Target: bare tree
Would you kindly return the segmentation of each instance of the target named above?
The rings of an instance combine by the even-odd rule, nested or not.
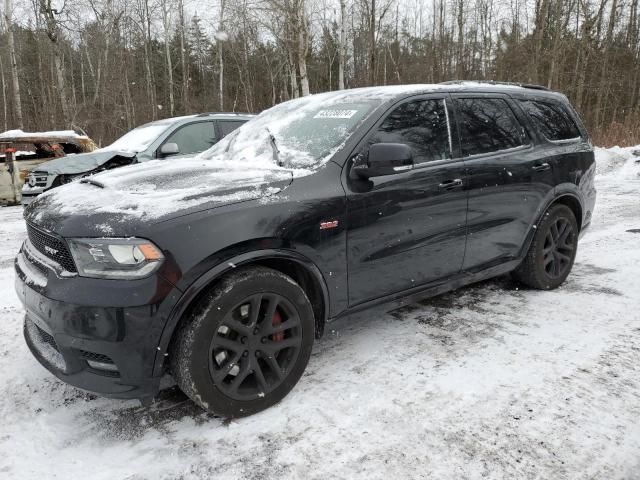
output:
[[[216,39],[218,58],[219,79],[218,86],[219,107],[220,111],[224,111],[224,69],[223,42],[228,38],[226,33],[224,30],[224,22],[225,6],[226,0],[220,0],[220,14],[219,18],[218,31],[216,35]]]
[[[346,19],[346,0],[340,0],[340,28],[339,51],[339,59],[338,82],[338,89],[343,90],[345,87],[345,79],[346,47],[346,30],[347,26]]]
[[[180,64],[182,75],[182,85],[181,92],[183,113],[188,113],[190,109],[189,106],[189,75],[186,58],[185,29],[184,6],[184,0],[178,0],[178,4],[179,22],[178,26],[179,30],[180,50]]]
[[[13,105],[16,123],[22,130],[24,127],[20,89],[15,44],[12,28],[12,7],[11,0],[5,0],[4,16],[10,63],[13,92]],[[3,95],[4,93],[4,74],[3,76]],[[6,109],[6,100],[4,103]]]

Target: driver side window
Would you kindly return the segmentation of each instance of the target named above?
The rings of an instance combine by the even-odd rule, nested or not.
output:
[[[370,140],[368,144],[381,143],[399,143],[408,145],[412,150],[414,164],[451,158],[451,145],[447,111],[444,99],[424,99],[404,103],[392,111],[383,122]]]
[[[198,153],[208,149],[217,142],[213,122],[198,122],[181,127],[169,136],[164,143],[177,143],[180,154],[185,154]]]

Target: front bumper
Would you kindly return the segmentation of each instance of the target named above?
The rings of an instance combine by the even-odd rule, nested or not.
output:
[[[167,315],[178,296],[172,293],[173,286],[161,278],[152,277],[126,285],[127,293],[123,293],[122,281],[89,279],[80,277],[60,278],[54,272],[33,263],[23,252],[24,246],[15,261],[15,289],[25,308],[24,333],[26,343],[37,360],[54,375],[70,385],[105,396],[116,398],[151,398],[159,391],[161,376],[153,376],[158,346]],[[66,291],[71,300],[50,298]],[[148,302],[136,305],[136,299]]]

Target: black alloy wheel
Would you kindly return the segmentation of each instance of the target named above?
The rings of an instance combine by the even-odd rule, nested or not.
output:
[[[573,211],[567,206],[563,204],[555,204],[550,207],[536,226],[530,246],[522,262],[513,273],[514,277],[521,282],[533,288],[548,290],[556,288],[563,283],[571,271],[577,251],[579,228]]]
[[[209,369],[213,383],[224,393],[231,398],[241,400],[249,400],[262,397],[276,389],[291,371],[298,357],[302,343],[300,318],[295,309],[287,299],[276,293],[270,292],[251,295],[226,314],[211,341],[209,357]]]
[[[278,271],[260,266],[239,268],[220,279],[211,290],[196,302],[176,331],[169,350],[169,368],[179,387],[195,402],[208,411],[228,417],[241,417],[264,410],[284,398],[294,387],[302,375],[310,358],[315,332],[315,318],[312,306],[304,290],[290,277]]]
[[[574,237],[575,233],[571,224],[567,218],[561,217],[555,220],[550,226],[546,235],[543,250],[543,261],[545,272],[552,278],[558,278],[565,274],[566,270],[571,267],[574,255],[575,245]]]

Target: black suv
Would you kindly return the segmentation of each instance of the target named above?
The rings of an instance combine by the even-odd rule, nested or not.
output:
[[[593,151],[586,130],[565,97],[539,87],[468,83],[367,88],[315,95],[280,104],[251,120],[199,157],[176,164],[149,162],[102,173],[43,194],[24,211],[29,235],[16,259],[16,289],[26,308],[25,337],[32,352],[53,374],[73,385],[108,396],[149,400],[158,393],[161,377],[170,373],[183,391],[203,408],[227,416],[243,416],[262,410],[283,398],[299,380],[309,360],[314,338],[319,338],[328,322],[373,306],[393,307],[508,272],[531,288],[556,289],[572,269],[580,233],[589,225],[595,201]]]

